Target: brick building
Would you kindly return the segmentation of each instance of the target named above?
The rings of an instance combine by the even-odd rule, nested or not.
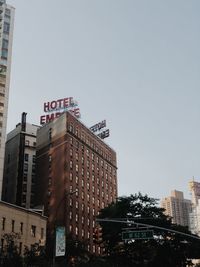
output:
[[[79,240],[87,241],[88,245],[88,250],[94,253],[100,253],[100,248],[93,243],[93,233],[96,226],[95,218],[99,210],[105,207],[110,203],[116,200],[117,196],[117,168],[116,155],[115,151],[111,148],[82,123],[71,114],[67,112],[58,118],[39,129],[37,135],[37,143],[36,160],[37,170],[36,205],[44,205],[44,211],[48,218],[48,238],[53,237],[55,225],[62,225],[66,227],[66,234],[71,233],[73,237]]]

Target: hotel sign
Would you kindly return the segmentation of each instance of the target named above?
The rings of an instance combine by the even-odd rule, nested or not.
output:
[[[54,120],[56,118],[57,118],[65,112],[68,111],[74,115],[75,117],[80,118],[80,109],[79,109],[77,101],[74,100],[73,97],[67,97],[69,98],[65,98],[51,101],[52,102],[45,102],[44,105],[44,112],[47,113],[47,114],[40,116],[40,124],[42,125]]]
[[[99,132],[101,132],[96,135],[102,139],[106,139],[105,138],[109,137],[109,129],[104,129],[102,132],[101,130],[106,127],[106,120],[103,120],[103,121],[96,124],[91,127],[90,126],[90,130],[94,133]]]

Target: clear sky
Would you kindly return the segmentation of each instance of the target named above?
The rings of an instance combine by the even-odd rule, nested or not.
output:
[[[8,131],[12,130],[19,121],[23,111],[28,112],[27,119],[30,123],[39,124],[39,116],[43,114],[43,102],[70,96],[74,97],[78,102],[81,110],[82,120],[88,127],[106,118],[111,135],[106,141],[110,145],[116,150],[118,161],[118,179],[119,195],[126,195],[140,191],[154,197],[161,198],[168,195],[172,189],[182,190],[188,198],[188,181],[194,176],[196,180],[200,182],[200,15],[200,0],[192,0],[70,0],[6,0],[16,8],[10,95],[8,119]]]

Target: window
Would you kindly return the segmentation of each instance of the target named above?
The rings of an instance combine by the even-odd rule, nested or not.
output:
[[[2,47],[4,49],[8,49],[8,40],[4,39],[3,38]]]
[[[27,184],[23,184],[23,192],[25,192],[26,194],[27,190]]]
[[[73,167],[73,163],[74,162],[70,161],[70,169],[74,168]]]
[[[28,161],[29,157],[29,154],[25,154],[24,156],[24,160],[27,161]]]
[[[36,155],[33,155],[32,160],[33,163],[37,162],[36,161]]]
[[[76,227],[75,230],[75,234],[78,235],[78,227]]]
[[[5,10],[5,15],[10,16],[11,15],[11,11],[8,9]]]
[[[78,176],[76,176],[76,184],[78,184],[79,180]]]
[[[72,206],[73,202],[71,198],[69,200],[69,205]]]
[[[22,242],[20,242],[19,245],[19,253],[21,256],[22,250]]]
[[[5,230],[5,224],[6,218],[4,216],[2,219],[2,230]]]
[[[78,214],[76,214],[76,218],[75,219],[77,223],[78,221]]]
[[[23,175],[24,179],[23,179],[25,183],[27,180],[27,175],[28,177],[27,173],[25,173]]]
[[[82,237],[84,237],[84,229],[82,229]]]
[[[15,224],[15,220],[12,220],[11,224],[12,230],[12,232],[14,232]]]
[[[7,59],[8,55],[8,50],[2,49],[2,58],[3,58]]]
[[[23,234],[23,222],[21,222],[20,225],[20,233]]]
[[[31,235],[32,237],[36,237],[36,227],[37,226],[33,225],[31,227]]]
[[[44,228],[41,228],[41,239],[45,238],[44,237]]]
[[[70,181],[74,180],[73,179],[73,175],[74,174],[70,173]]]
[[[73,144],[73,139],[74,138],[70,137],[70,144]]]
[[[31,145],[30,144],[29,140],[25,140],[25,145],[27,146]]]
[[[78,172],[78,164],[76,164],[76,172]]]
[[[3,250],[4,246],[4,239],[2,237],[1,242],[1,252]]]
[[[89,191],[90,187],[90,184],[88,182],[87,184],[87,188]]]
[[[28,171],[28,163],[24,163],[24,171]]]

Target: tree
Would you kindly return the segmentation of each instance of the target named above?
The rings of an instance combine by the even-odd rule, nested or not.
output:
[[[111,204],[100,212],[99,218],[122,218],[130,221],[134,221],[134,224],[128,225],[120,223],[100,222],[102,229],[102,234],[104,246],[109,260],[117,266],[129,267],[130,266],[141,267],[145,266],[152,267],[162,266],[163,267],[182,267],[188,265],[188,258],[192,258],[195,252],[195,257],[200,257],[200,252],[197,250],[200,244],[199,240],[195,240],[185,236],[176,234],[173,232],[163,230],[163,228],[169,229],[182,232],[182,233],[191,234],[186,227],[173,225],[170,217],[164,215],[164,209],[157,206],[157,200],[149,197],[140,193],[126,197],[119,197],[116,202]],[[154,239],[135,240],[131,240],[127,242],[122,242],[122,234],[123,228],[132,228],[132,230],[141,230],[140,224],[146,224],[156,226],[151,228],[154,232]]]
[[[27,267],[37,266],[38,267],[44,267],[49,266],[48,259],[47,255],[46,254],[45,247],[41,246],[37,243],[36,243],[32,245],[31,246],[30,248],[26,246],[25,245],[24,254],[24,265]]]
[[[4,267],[8,267],[13,266],[20,267],[24,266],[22,265],[23,263],[22,258],[20,254],[19,246],[18,245],[20,237],[20,234],[16,233],[7,233],[3,235],[2,238],[4,241],[4,246],[5,247],[1,248],[1,260],[0,265]]]

